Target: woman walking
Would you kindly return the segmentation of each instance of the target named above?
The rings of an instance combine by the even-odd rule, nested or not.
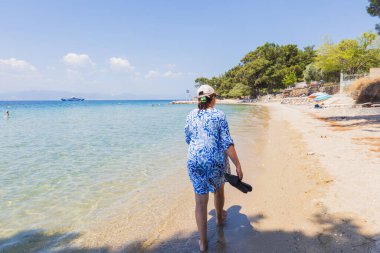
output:
[[[233,141],[230,135],[228,125],[225,114],[221,111],[214,108],[216,100],[216,94],[213,88],[208,85],[203,85],[197,90],[198,98],[198,108],[190,112],[187,118],[185,129],[186,141],[189,145],[188,154],[188,170],[189,176],[194,188],[196,205],[195,212],[196,221],[200,238],[199,245],[201,251],[207,251],[207,206],[210,192],[214,193],[214,202],[216,213],[216,219],[217,225],[222,225],[226,217],[226,213],[223,209],[224,203],[224,175],[228,161],[226,154],[230,157],[236,168],[237,175],[242,179],[243,175],[240,163],[234,147]]]

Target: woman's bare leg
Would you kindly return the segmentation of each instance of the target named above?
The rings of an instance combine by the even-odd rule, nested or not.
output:
[[[196,205],[195,212],[196,221],[200,238],[200,250],[202,251],[206,251],[207,249],[207,207],[209,196],[208,192],[207,194],[199,195],[200,194],[195,194]]]
[[[217,225],[221,225],[224,223],[226,216],[226,211],[223,210],[225,200],[224,191],[224,182],[215,192],[214,200],[214,204],[216,212],[216,221]]]

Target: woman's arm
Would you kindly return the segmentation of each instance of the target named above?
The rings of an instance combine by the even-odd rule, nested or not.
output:
[[[241,167],[240,162],[235,149],[234,146],[235,145],[230,145],[226,151],[227,154],[230,158],[236,167],[236,172],[240,180],[244,179],[243,178],[243,173]]]

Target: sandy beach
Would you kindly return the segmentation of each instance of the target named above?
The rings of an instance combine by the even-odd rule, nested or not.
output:
[[[304,106],[282,105],[278,103],[262,104],[262,110],[266,117],[266,124],[259,138],[253,141],[245,135],[236,134],[235,143],[244,168],[244,180],[252,184],[254,188],[253,192],[246,195],[227,185],[226,190],[226,209],[228,213],[228,219],[225,227],[216,227],[215,222],[215,212],[213,208],[213,197],[210,198],[208,227],[209,245],[209,252],[380,252],[380,199],[378,195],[380,176],[378,171],[380,160],[378,147],[380,139],[378,109],[336,109],[317,110]],[[130,220],[120,217],[94,233],[82,237],[78,246],[83,249],[96,249],[100,252],[198,252],[197,242],[198,238],[194,217],[194,202],[191,186],[187,185],[184,189],[168,201],[170,213],[152,225],[150,237],[143,240],[136,239],[126,245],[126,238],[139,237],[130,234],[128,229],[139,224],[139,220]],[[141,219],[154,219],[154,217],[141,217]]]

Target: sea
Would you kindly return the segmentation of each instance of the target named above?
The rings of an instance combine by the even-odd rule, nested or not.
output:
[[[165,179],[183,175],[174,181],[180,189],[184,184],[190,190],[190,183],[186,175],[186,163],[187,147],[184,136],[184,128],[186,116],[197,105],[174,105],[168,101],[79,101],[75,102],[51,101],[0,101],[0,112],[9,111],[9,118],[0,118],[0,252],[27,244],[32,236],[36,234],[62,233],[85,230],[94,223],[100,223],[110,217],[119,215],[120,207],[124,210],[144,202],[144,198],[148,198],[159,184],[160,191],[164,193],[166,188],[172,192],[174,188],[165,186],[174,183]],[[216,105],[226,113],[232,134],[243,136],[262,123],[259,107],[243,105]]]

